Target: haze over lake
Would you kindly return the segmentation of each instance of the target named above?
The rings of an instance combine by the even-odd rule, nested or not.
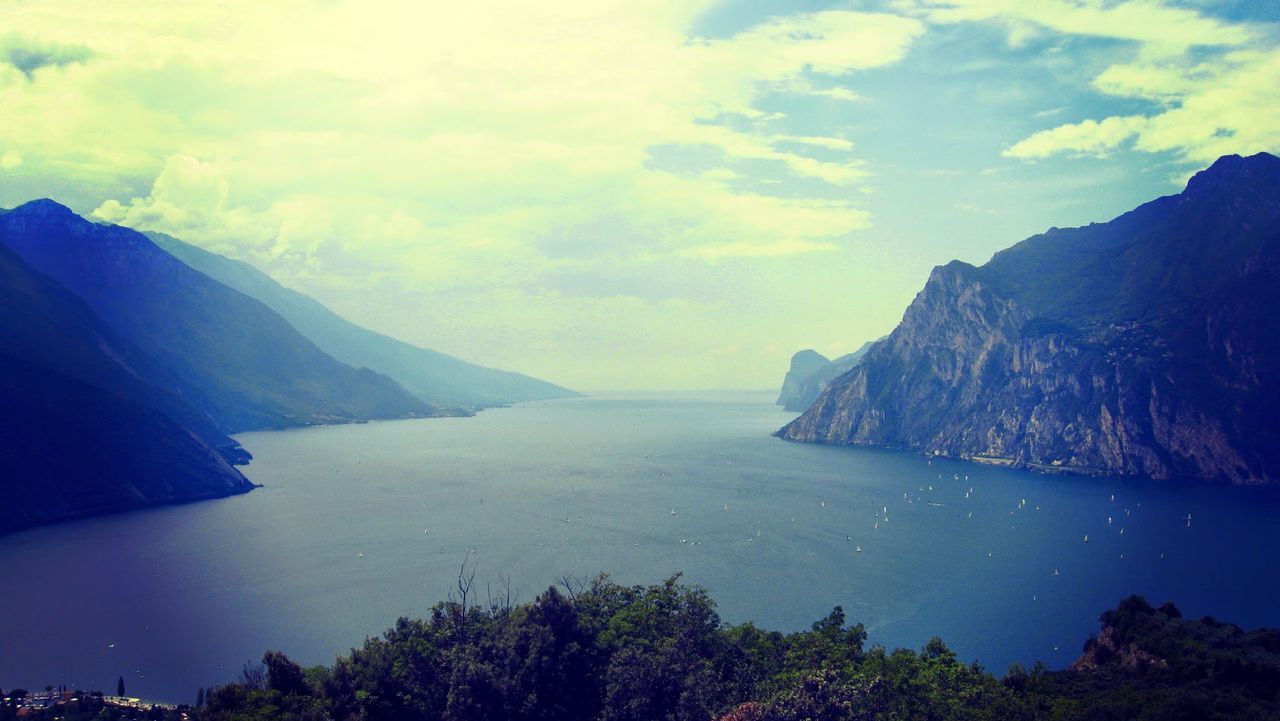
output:
[[[244,662],[276,648],[305,664],[324,663],[405,615],[420,615],[451,592],[464,559],[474,564],[480,601],[506,575],[525,602],[566,574],[588,576],[607,570],[624,583],[651,583],[676,573],[711,590],[724,620],[784,630],[804,628],[838,604],[869,629],[871,643],[917,647],[938,632],[958,654],[1000,673],[1013,660],[1062,666],[1075,658],[1101,612],[1132,592],[1177,603],[1188,618],[1209,614],[1246,626],[1280,625],[1280,587],[1264,549],[1280,545],[1280,496],[1273,490],[1051,476],[920,457],[913,453],[784,443],[769,434],[795,416],[775,408],[765,394],[708,394],[673,398],[593,398],[537,403],[487,411],[474,418],[401,421],[238,435],[255,459],[246,474],[264,487],[245,496],[46,527],[0,538],[0,565],[8,575],[0,605],[0,677],[11,685],[109,688],[123,674],[131,695],[190,702],[197,688],[232,679]]]

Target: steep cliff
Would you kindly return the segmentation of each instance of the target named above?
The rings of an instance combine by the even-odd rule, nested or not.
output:
[[[1280,480],[1280,426],[1272,412],[1280,398],[1280,320],[1272,310],[1280,305],[1280,158],[1263,153],[1247,158],[1227,156],[1194,177],[1183,193],[1150,202],[1107,223],[1067,230],[1053,229],[1002,252],[981,268],[957,261],[936,269],[893,333],[871,349],[859,365],[833,382],[804,414],[777,433],[789,440],[914,448],[926,453],[1025,467],[1087,473],[1207,479],[1237,483],[1271,483]]]
[[[831,364],[830,359],[811,349],[807,349],[797,352],[792,356],[788,370],[784,378],[776,404],[784,406],[789,410],[798,403],[805,381],[814,373]]]
[[[782,405],[786,410],[798,412],[805,410],[816,400],[831,381],[847,372],[857,364],[876,341],[865,342],[857,351],[829,360],[811,351],[802,351],[793,356],[791,368],[785,378],[777,405]],[[797,366],[797,360],[803,353],[812,353],[823,360],[822,364]]]

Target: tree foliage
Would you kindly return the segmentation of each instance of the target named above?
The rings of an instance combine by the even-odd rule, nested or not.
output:
[[[370,639],[331,666],[305,669],[273,650],[239,682],[207,690],[197,717],[203,721],[293,720],[314,721],[893,721],[919,720],[1261,719],[1280,718],[1280,631],[1246,631],[1211,619],[1185,620],[1170,603],[1155,609],[1136,596],[1102,615],[1103,629],[1072,668],[1053,672],[1038,663],[1029,670],[1015,664],[1002,679],[960,659],[936,637],[920,650],[865,648],[867,633],[860,624],[849,625],[840,607],[805,631],[786,634],[722,622],[705,590],[680,583],[678,576],[651,586],[623,586],[602,575],[588,583],[566,582],[563,591],[553,586],[526,605],[490,602],[487,608],[469,602],[469,590],[433,607],[424,619],[402,618],[380,638]]]

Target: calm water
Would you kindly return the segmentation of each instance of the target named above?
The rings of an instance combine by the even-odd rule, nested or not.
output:
[[[467,554],[477,566],[477,585],[508,575],[525,601],[565,574],[591,575],[606,569],[624,583],[655,582],[676,572],[712,591],[724,619],[789,630],[805,627],[839,604],[869,628],[872,643],[918,647],[936,633],[961,655],[1001,672],[1010,661],[1068,663],[1095,627],[1098,614],[1131,592],[1176,602],[1189,617],[1210,614],[1248,626],[1280,624],[1280,584],[1273,569],[1280,546],[1280,495],[1256,490],[1046,476],[946,461],[931,463],[912,453],[787,444],[768,435],[791,417],[760,396],[683,399],[571,400],[488,411],[473,419],[434,419],[243,435],[242,442],[257,457],[246,473],[265,487],[245,496],[60,525],[0,538],[0,687],[60,684],[111,690],[121,674],[131,694],[166,700],[191,700],[197,687],[231,679],[243,663],[274,647],[307,664],[324,663],[406,614],[419,614],[447,595]]]

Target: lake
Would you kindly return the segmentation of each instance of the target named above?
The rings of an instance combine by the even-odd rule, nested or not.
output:
[[[838,605],[869,629],[870,643],[918,648],[936,634],[961,656],[1000,673],[1013,661],[1067,665],[1097,626],[1097,615],[1131,592],[1156,603],[1172,599],[1187,616],[1211,615],[1246,626],[1280,625],[1280,588],[1273,555],[1280,549],[1280,495],[1273,490],[1055,476],[922,457],[915,453],[791,444],[769,435],[794,416],[771,405],[772,394],[706,394],[674,397],[586,398],[493,409],[469,419],[428,419],[244,434],[238,438],[256,457],[245,473],[263,487],[245,496],[61,524],[0,538],[0,688],[56,684],[113,691],[121,675],[131,696],[192,702],[197,688],[233,679],[245,661],[277,648],[304,664],[325,663],[406,615],[419,615],[451,592],[463,561],[473,565],[481,600],[507,577],[523,602],[567,575],[587,577],[606,570],[623,583],[655,583],[675,573],[710,590],[724,619],[782,630],[803,629]]]

